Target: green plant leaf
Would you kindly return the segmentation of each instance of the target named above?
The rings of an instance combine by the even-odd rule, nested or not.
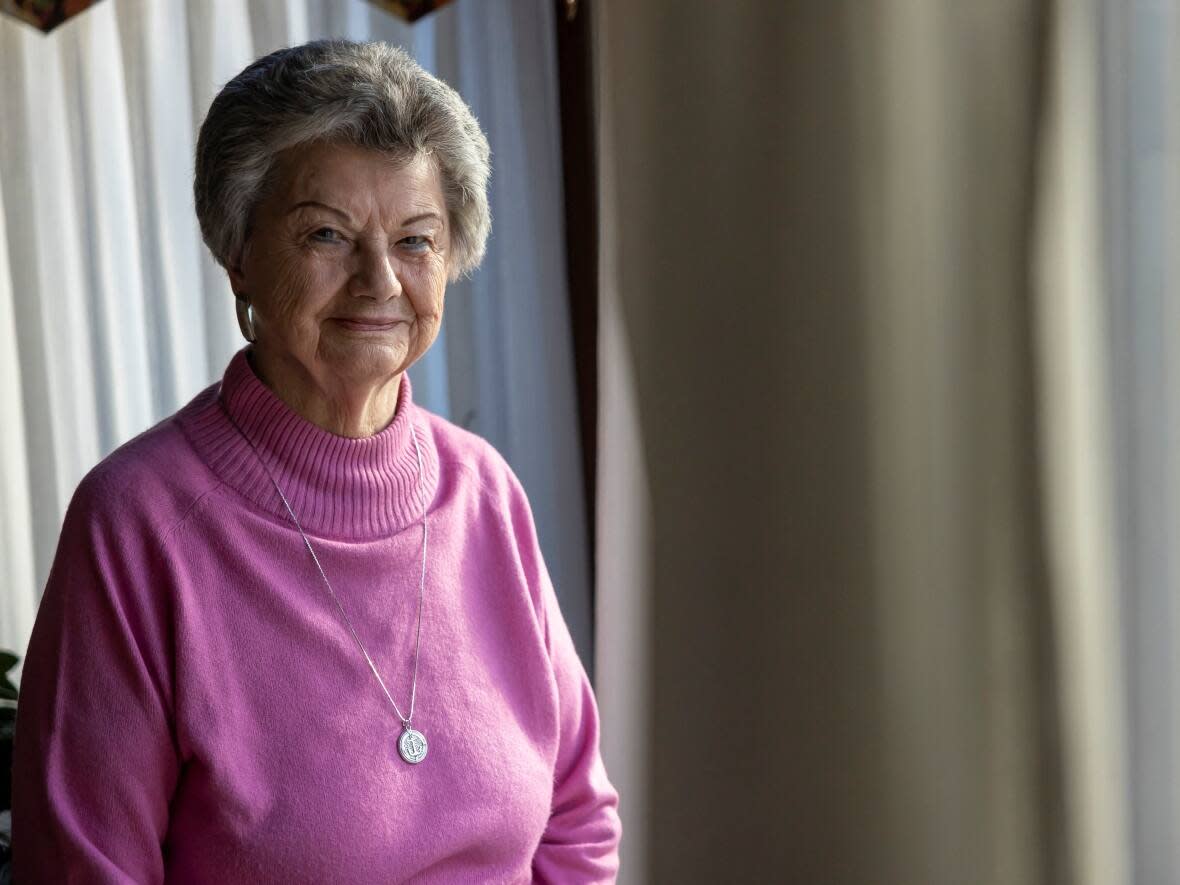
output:
[[[0,649],[0,674],[4,674],[0,682],[0,699],[16,700],[18,696],[18,691],[8,674],[18,663],[20,659],[16,654],[4,649]]]

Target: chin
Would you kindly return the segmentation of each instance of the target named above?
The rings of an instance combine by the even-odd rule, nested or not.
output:
[[[360,382],[371,382],[390,377],[404,370],[409,365],[405,348],[368,346],[348,349],[349,351],[333,354],[332,358],[326,361],[334,373],[341,377]]]

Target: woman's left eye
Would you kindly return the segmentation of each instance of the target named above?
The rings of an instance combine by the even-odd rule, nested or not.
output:
[[[427,237],[415,235],[401,239],[400,243],[414,251],[420,251],[426,248],[429,244]]]

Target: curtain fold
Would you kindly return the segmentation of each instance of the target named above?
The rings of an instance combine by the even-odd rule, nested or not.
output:
[[[12,340],[4,343],[19,355],[30,498],[4,504],[16,519],[28,519],[32,524],[34,575],[42,586],[62,514],[78,478],[97,460],[100,450],[97,395],[90,329],[91,306],[85,294],[85,250],[81,220],[83,206],[68,138],[70,109],[62,56],[67,25],[48,38],[26,26],[5,19],[0,22],[0,57],[3,61],[5,89],[0,91],[0,116],[3,120],[0,165],[15,321]],[[16,639],[26,636],[29,624],[4,625]],[[29,594],[33,588],[18,586],[7,592]],[[37,158],[35,169],[27,158]]]
[[[0,500],[5,503],[0,509],[0,583],[0,643],[7,648],[17,648],[18,630],[33,622],[36,602],[33,594],[20,592],[20,588],[33,586],[34,562],[33,532],[29,517],[29,481],[20,365],[16,348],[17,334],[4,213],[0,211],[0,411],[10,419],[0,423]],[[0,206],[3,206],[3,192],[0,186]]]
[[[151,423],[151,387],[142,383],[127,384],[126,379],[148,379],[148,341],[138,216],[120,38],[112,13],[95,15],[80,27],[63,28],[60,38],[62,70],[69,128],[66,133],[77,200],[77,227],[70,233],[79,239],[84,275],[75,296],[86,301],[88,312],[79,324],[90,339],[99,451],[108,451]]]
[[[183,0],[121,0],[120,14],[116,16],[123,67],[123,82],[133,178],[142,284],[145,293],[143,342],[148,349],[148,376],[152,388],[151,414],[161,416],[204,383],[214,369],[204,344],[208,338],[203,298],[193,284],[201,279],[202,246],[191,198],[193,119],[187,96],[192,94],[189,64],[176,64],[175,59],[188,59],[188,31]],[[219,324],[223,335],[233,330]]]
[[[254,58],[285,45],[325,36],[388,40],[403,46],[465,96],[487,132],[493,153],[491,208],[495,221],[487,261],[472,279],[450,287],[443,334],[411,373],[422,404],[485,436],[507,457],[530,494],[547,563],[585,663],[590,669],[588,548],[580,482],[576,404],[565,289],[552,8],[546,0],[461,0],[411,26],[361,0],[107,0],[45,35],[10,19],[0,22],[0,222],[5,233],[0,259],[0,346],[8,363],[1,382],[3,465],[0,474],[0,614],[0,644],[23,654],[66,504],[81,476],[111,449],[177,408],[218,377],[241,343],[228,281],[201,241],[192,203],[192,159],[197,129],[216,91]]]
[[[1034,259],[1037,369],[1041,388],[1041,460],[1046,501],[1046,536],[1052,577],[1055,618],[1053,638],[1058,660],[1063,764],[1062,802],[1074,880],[1081,885],[1129,885],[1133,880],[1131,797],[1127,750],[1127,684],[1124,666],[1122,607],[1128,588],[1120,587],[1120,554],[1115,506],[1114,433],[1109,342],[1107,223],[1102,199],[1100,5],[1086,2],[1058,4],[1050,57],[1051,89],[1038,181],[1039,208]]]
[[[652,488],[647,469],[633,346],[624,308],[620,261],[622,242],[629,229],[618,224],[619,212],[616,115],[620,110],[614,91],[618,74],[607,43],[619,11],[603,3],[595,8],[591,27],[591,70],[594,77],[599,235],[598,271],[597,408],[597,461],[595,475],[595,656],[598,663],[597,695],[602,719],[601,753],[620,798],[619,812],[623,828],[619,882],[625,885],[648,882],[655,867],[650,847],[654,815],[661,812],[653,801],[650,771],[655,753],[651,719],[654,700],[652,651],[655,634],[652,618]]]

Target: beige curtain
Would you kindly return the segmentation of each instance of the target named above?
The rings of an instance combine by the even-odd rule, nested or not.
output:
[[[1071,262],[1086,250],[1097,173],[1084,164],[1089,109],[1085,4],[1055,20],[1047,0],[730,3],[608,0],[597,5],[603,266],[598,648],[605,754],[624,796],[623,882],[1042,883],[1123,883],[1127,880],[1119,743],[1120,701],[1101,441],[1101,393],[1086,384],[1103,370],[1086,289]]]
[[[1048,577],[1042,553],[1029,269],[1035,199],[1034,181],[1046,47],[1045,4],[1016,0],[983,4],[880,2],[855,26],[861,137],[858,141],[869,415],[873,581],[877,606],[887,797],[886,833],[898,881],[1037,883],[1051,880],[1059,831],[1047,812],[1060,786],[1056,754],[1055,660],[1042,652],[1050,637]]]

